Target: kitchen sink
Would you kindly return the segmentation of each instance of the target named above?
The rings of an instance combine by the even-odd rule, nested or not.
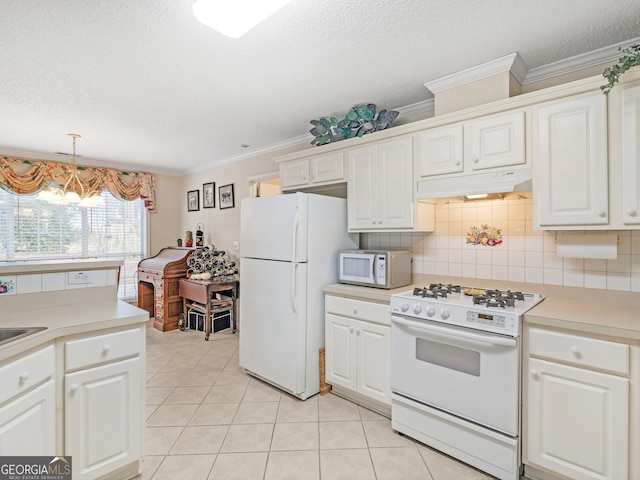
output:
[[[0,328],[0,345],[11,342],[32,334],[43,330],[48,327],[30,327],[28,328]]]

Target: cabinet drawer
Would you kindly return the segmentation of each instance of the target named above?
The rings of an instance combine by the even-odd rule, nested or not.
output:
[[[53,375],[54,371],[55,358],[54,353],[54,346],[52,345],[0,367],[0,385],[2,385],[0,396],[0,404],[40,383]]]
[[[629,346],[625,344],[540,329],[532,328],[529,332],[529,354],[533,356],[556,360],[577,365],[620,374],[628,376],[630,367]]]
[[[68,371],[93,365],[115,361],[123,358],[140,354],[141,342],[141,336],[140,329],[134,329],[66,342],[65,347],[65,369]]]
[[[153,283],[154,281],[157,277],[157,275],[149,273],[143,272],[139,272],[139,281]]]
[[[327,295],[325,299],[325,308],[326,312],[385,325],[390,325],[390,306],[387,304],[383,304]]]

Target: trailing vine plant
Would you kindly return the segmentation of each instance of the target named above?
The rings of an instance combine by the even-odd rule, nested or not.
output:
[[[640,65],[640,44],[636,44],[624,49],[620,48],[618,49],[624,54],[619,58],[618,63],[606,68],[603,73],[603,77],[607,80],[607,84],[601,86],[600,88],[605,95],[608,95],[615,84],[619,81],[619,77],[633,67]]]

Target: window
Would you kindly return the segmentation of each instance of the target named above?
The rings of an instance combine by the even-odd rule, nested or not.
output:
[[[0,189],[0,261],[98,257],[123,259],[120,275],[118,297],[126,301],[135,300],[137,293],[137,263],[145,257],[146,212],[143,200],[127,201],[119,200],[106,191],[101,193],[106,205],[92,208],[80,207],[76,204],[64,205],[56,205],[37,199],[37,195],[17,195]]]

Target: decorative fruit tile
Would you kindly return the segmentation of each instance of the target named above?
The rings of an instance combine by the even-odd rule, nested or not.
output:
[[[0,295],[12,294],[16,294],[16,276],[4,276],[0,278]]]

